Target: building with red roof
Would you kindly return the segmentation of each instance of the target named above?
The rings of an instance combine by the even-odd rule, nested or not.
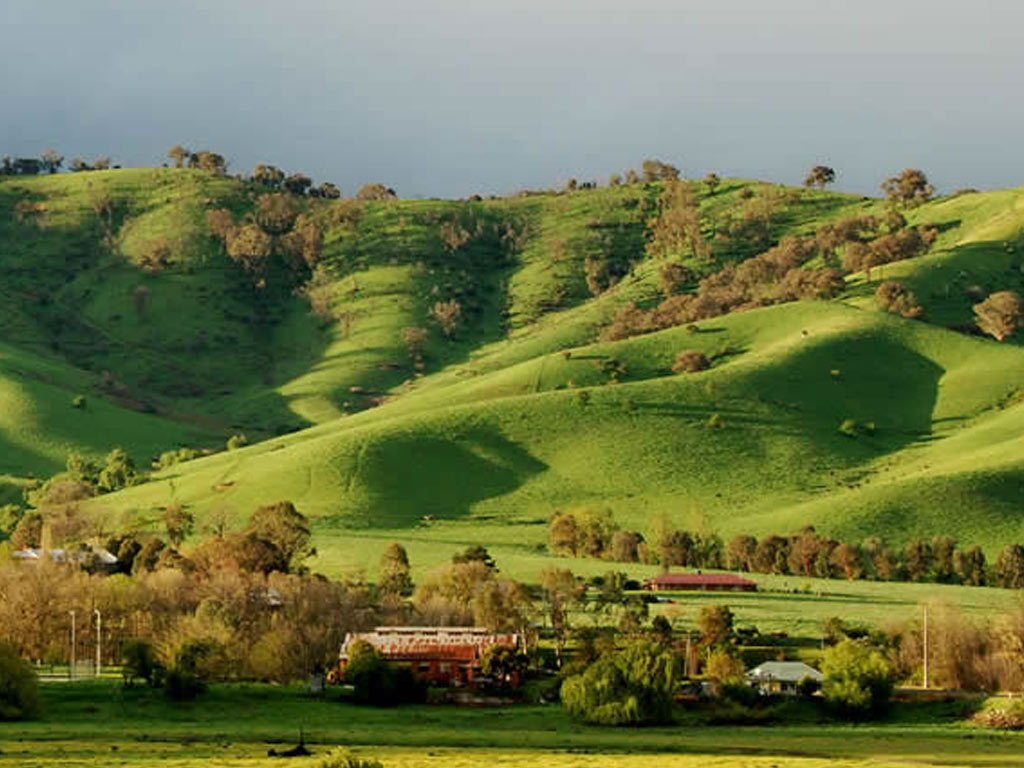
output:
[[[520,646],[517,634],[496,634],[479,627],[378,627],[371,632],[347,634],[341,649],[339,670],[343,673],[348,660],[349,649],[357,642],[365,642],[371,645],[389,662],[409,665],[416,676],[434,685],[447,686],[473,685],[482,673],[481,667],[484,653],[491,647],[502,646],[516,649]]]
[[[694,573],[673,573],[663,574],[655,578],[644,580],[644,589],[655,591],[714,591],[737,592],[752,592],[757,590],[757,582],[732,574],[723,573],[707,574],[696,572]]]

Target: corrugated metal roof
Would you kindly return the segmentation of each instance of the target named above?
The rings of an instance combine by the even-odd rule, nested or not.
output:
[[[821,672],[806,664],[801,662],[784,661],[784,662],[773,661],[764,663],[746,673],[746,679],[756,681],[773,681],[797,683],[806,678],[810,678],[819,682],[823,680],[823,676]]]
[[[701,585],[744,586],[756,585],[756,582],[731,574],[716,574],[686,573],[684,574],[663,574],[653,579],[654,583],[668,585],[690,585],[697,586]]]

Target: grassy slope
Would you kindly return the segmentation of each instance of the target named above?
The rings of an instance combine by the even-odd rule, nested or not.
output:
[[[1006,541],[1024,539],[1024,524],[1016,510],[1024,464],[1019,435],[1024,412],[1008,398],[1024,381],[1022,350],[936,327],[970,320],[965,288],[1019,287],[1024,194],[1011,190],[938,201],[913,212],[912,221],[941,225],[941,238],[929,256],[876,270],[871,280],[903,278],[918,292],[935,325],[906,321],[877,312],[863,276],[852,277],[847,301],[784,305],[707,321],[695,335],[681,328],[611,344],[593,344],[596,328],[625,300],[649,301],[656,293],[657,263],[635,260],[643,193],[639,187],[473,204],[427,201],[369,205],[356,226],[330,225],[325,252],[334,314],[350,313],[351,325],[317,329],[299,301],[286,304],[269,337],[248,332],[230,285],[232,274],[204,232],[200,214],[211,199],[245,209],[245,188],[191,173],[132,171],[110,177],[134,205],[121,230],[121,262],[99,255],[60,292],[84,319],[117,339],[94,351],[104,363],[137,356],[139,369],[113,367],[134,382],[152,371],[142,355],[167,352],[204,376],[201,397],[163,397],[166,412],[267,429],[304,422],[320,426],[182,466],[155,482],[96,502],[97,510],[144,509],[176,497],[202,512],[225,505],[242,518],[258,503],[288,497],[315,519],[322,567],[332,572],[372,565],[388,539],[404,539],[428,563],[470,542],[494,545],[519,573],[536,573],[543,565],[544,521],[555,508],[609,507],[623,525],[647,531],[652,513],[667,513],[676,523],[722,533],[786,531],[808,522],[838,536],[951,534],[994,551]],[[450,255],[439,242],[436,223],[451,215],[521,223],[528,234],[513,266],[485,239]],[[774,234],[809,231],[822,220],[879,207],[874,201],[807,192],[784,207]],[[176,233],[175,262],[192,265],[151,278],[130,264],[133,248],[164,231]],[[588,300],[581,262],[597,248],[633,265],[625,279],[598,298]],[[454,294],[476,309],[455,341],[446,342],[424,318],[431,302]],[[86,205],[81,178],[61,177],[24,182],[55,211],[64,199]],[[415,378],[399,330],[410,324],[431,326],[426,377]],[[700,347],[717,359],[711,371],[685,377],[670,374],[676,352]],[[141,279],[152,285],[152,322],[132,316],[128,290]],[[156,323],[166,313],[217,329],[196,353],[191,325]],[[615,386],[593,363],[610,355],[627,363],[630,372]],[[742,184],[733,182],[701,205],[710,217],[727,208]],[[877,425],[874,436],[843,437],[836,428],[846,418]],[[61,419],[21,444],[39,444],[74,420]],[[160,443],[189,441],[164,419]],[[54,247],[46,235],[56,220],[39,226],[35,247]],[[29,249],[6,244],[0,257],[26,259]],[[704,427],[712,412],[724,418],[723,430]],[[120,442],[145,443],[126,426]],[[42,338],[34,316],[19,322]],[[580,405],[578,389],[590,392],[589,405]],[[382,396],[386,404],[363,410]]]

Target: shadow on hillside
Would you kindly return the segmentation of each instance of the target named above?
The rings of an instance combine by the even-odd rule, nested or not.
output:
[[[532,477],[546,470],[548,466],[495,430],[479,428],[449,438],[433,435],[404,435],[369,445],[361,458],[355,482],[370,497],[365,522],[368,527],[394,528],[418,525],[426,515],[441,520],[467,516],[475,503],[512,492]]]
[[[926,313],[926,320],[934,325],[971,327],[974,321],[972,306],[991,293],[1002,290],[1024,291],[1024,246],[1019,242],[1008,244],[1002,240],[973,242],[953,247],[936,259],[928,255],[907,261],[876,267],[871,272],[871,280],[859,282],[849,287],[848,296],[858,298],[873,297],[879,285],[889,280],[897,280],[915,292]],[[897,269],[903,270],[905,264],[911,266],[915,271],[905,276],[896,274]],[[945,222],[940,228],[957,226],[959,222]]]
[[[879,332],[829,338],[819,343],[809,340],[807,346],[774,364],[746,373],[743,384],[752,397],[765,402],[786,403],[811,430],[823,426],[836,429],[847,419],[866,429],[873,424],[872,446],[888,451],[898,450],[931,434],[939,381],[945,371],[930,359]]]

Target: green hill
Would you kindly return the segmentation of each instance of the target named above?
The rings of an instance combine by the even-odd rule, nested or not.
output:
[[[655,305],[663,261],[645,255],[644,243],[660,197],[658,183],[480,201],[306,201],[306,210],[325,226],[324,250],[308,297],[268,286],[262,293],[245,284],[206,225],[206,211],[224,207],[243,217],[261,191],[247,182],[164,168],[0,181],[0,257],[5,335],[0,354],[0,481],[54,473],[70,450],[96,455],[122,444],[139,460],[178,445],[219,447],[235,431],[259,443],[178,465],[140,486],[90,501],[94,514],[140,513],[176,500],[204,514],[227,510],[241,520],[258,504],[287,498],[314,519],[321,570],[373,569],[381,549],[395,537],[408,544],[414,563],[422,568],[469,544],[486,543],[512,573],[534,573],[545,565],[546,520],[555,509],[608,508],[622,526],[648,532],[653,515],[664,513],[678,524],[722,534],[788,532],[808,523],[841,538],[881,535],[897,544],[914,535],[949,534],[994,553],[1006,542],[1024,540],[1018,499],[1024,483],[1024,413],[1017,394],[1024,383],[1024,350],[949,328],[971,323],[971,305],[992,291],[1022,288],[1024,190],[1008,190],[940,199],[907,213],[911,225],[936,225],[939,238],[925,255],[852,275],[838,299],[776,304],[612,342],[598,342],[598,331],[627,301]],[[698,189],[702,231],[715,245],[713,262],[683,256],[691,281],[765,249],[729,228],[759,200],[773,200],[767,243],[853,215],[882,212],[881,201],[727,179],[714,194]],[[879,281],[897,279],[916,292],[929,321],[907,320],[880,310],[872,294]],[[450,340],[429,316],[430,306],[457,299],[464,321]],[[674,357],[685,349],[702,349],[714,365],[698,374],[673,374]],[[417,367],[401,332],[411,326],[430,331]],[[100,191],[115,201],[110,234],[93,210]],[[155,244],[164,246],[168,262],[155,272],[144,265]],[[839,431],[847,419],[861,426],[856,437]],[[87,394],[86,409],[71,408],[75,394]]]

